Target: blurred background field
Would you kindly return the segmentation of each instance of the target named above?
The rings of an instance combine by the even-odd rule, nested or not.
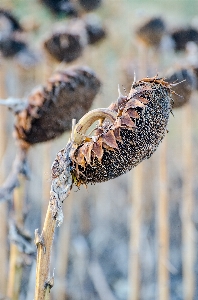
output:
[[[64,204],[64,223],[56,232],[53,249],[53,258],[51,264],[51,273],[54,273],[54,286],[51,291],[51,299],[56,300],[70,299],[75,300],[154,300],[198,300],[198,184],[198,155],[196,150],[198,145],[198,106],[197,101],[198,93],[195,89],[188,104],[173,111],[174,116],[170,115],[169,131],[160,147],[149,160],[142,163],[127,174],[108,182],[73,190],[70,196]],[[196,0],[165,0],[135,0],[103,0],[101,7],[93,12],[100,17],[107,31],[107,37],[98,44],[86,47],[81,57],[76,61],[64,65],[87,65],[93,69],[102,82],[102,87],[91,108],[108,107],[118,96],[117,88],[119,83],[124,94],[124,87],[128,88],[127,68],[131,65],[138,78],[159,75],[163,77],[170,68],[188,67],[191,56],[198,63],[198,51],[191,53],[187,51],[177,52],[168,47],[161,50],[146,48],[141,45],[135,34],[136,29],[149,17],[162,17],[169,31],[176,27],[192,25],[198,30],[198,9]],[[40,53],[40,60],[34,67],[23,68],[16,59],[0,57],[0,98],[15,97],[25,97],[37,84],[44,84],[53,71],[63,65],[51,61],[42,50],[42,41],[46,34],[50,33],[55,22],[64,22],[69,18],[57,17],[38,1],[28,0],[1,0],[0,8],[10,9],[27,31],[27,38],[31,48]],[[31,173],[30,180],[24,182],[24,203],[22,209],[25,216],[24,226],[33,240],[36,227],[41,231],[49,199],[50,179],[50,168],[57,152],[65,146],[70,135],[69,131],[55,140],[33,146],[28,157]],[[35,255],[22,255],[17,264],[22,267],[22,278],[17,298],[9,298],[8,285],[11,285],[9,271],[10,244],[9,225],[14,216],[13,201],[0,202],[0,299],[11,299],[30,300],[34,298],[35,275]],[[14,120],[13,114],[4,107],[0,107],[0,149],[1,183],[8,176],[15,154],[15,142],[12,135]]]

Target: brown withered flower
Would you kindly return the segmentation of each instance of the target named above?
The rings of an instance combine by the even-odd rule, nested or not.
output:
[[[106,36],[106,30],[102,24],[99,18],[94,14],[89,14],[87,18],[86,16],[85,22],[85,26],[88,38],[88,44],[92,45],[97,43],[104,39]]]
[[[79,120],[90,108],[94,98],[98,92],[100,87],[100,82],[92,70],[87,67],[74,67],[55,72],[48,81],[46,85],[35,89],[31,93],[28,98],[28,104],[26,108],[16,114],[15,133],[18,139],[29,144],[33,144],[47,141],[55,138],[59,136],[64,132],[71,129],[72,118]]]
[[[39,0],[40,2],[50,9],[52,13],[59,16],[60,15],[74,17],[76,17],[78,13],[76,9],[74,4],[69,0]]]
[[[174,43],[174,47],[175,51],[182,51],[186,50],[186,46],[188,42],[196,42],[194,43],[198,44],[198,31],[195,29],[191,27],[185,27],[187,28],[182,28],[174,29],[170,34],[171,38],[172,38]]]
[[[11,57],[23,50],[27,47],[27,45],[24,38],[24,31],[16,17],[12,15],[12,14],[9,10],[1,9],[0,10],[0,52],[2,56],[6,58]]]
[[[176,83],[172,85],[172,89],[174,93],[172,93],[173,104],[173,108],[178,108],[182,106],[187,103],[190,99],[191,95],[193,91],[196,87],[196,77],[193,71],[194,70],[183,68],[172,73],[166,78],[167,82],[172,83]]]
[[[144,160],[149,158],[155,151],[165,135],[171,109],[171,85],[160,78],[155,77],[151,78],[145,78],[139,81],[133,83],[132,87],[127,97],[120,94],[118,100],[107,108],[93,110],[88,113],[78,122],[73,131],[71,140],[65,149],[70,149],[69,144],[71,144],[71,149],[69,154],[71,162],[71,171],[74,183],[78,186],[82,184],[101,182],[115,178],[127,172]],[[62,169],[60,159],[62,151],[60,152],[52,167],[52,178],[58,177]],[[86,135],[87,129],[98,119],[99,123],[90,135]]]
[[[140,41],[144,43],[146,46],[153,47],[158,47],[160,44],[162,38],[165,33],[166,27],[164,21],[159,17],[154,17],[145,22],[145,23],[136,30],[136,35]]]
[[[68,63],[74,61],[82,55],[84,48],[87,44],[87,35],[84,23],[81,19],[76,19],[68,22],[64,24],[59,24],[55,26],[52,33],[45,39],[43,43],[44,49],[49,56],[59,62],[66,62]]]

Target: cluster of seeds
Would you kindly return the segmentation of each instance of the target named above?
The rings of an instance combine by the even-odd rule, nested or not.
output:
[[[112,114],[112,119],[102,117],[94,132],[93,136],[85,137],[80,144],[76,143],[74,137],[74,141],[70,156],[73,169],[73,175],[74,181],[78,186],[82,184],[101,182],[109,180],[119,176],[130,170],[141,162],[142,160],[147,159],[151,156],[165,135],[171,107],[171,86],[161,78],[145,78],[133,84],[130,92],[128,96],[120,96],[116,102],[111,104],[108,109]],[[76,128],[82,127],[80,120]]]
[[[45,86],[37,88],[29,95],[27,108],[16,115],[15,131],[17,138],[31,144],[42,142],[52,139],[61,135],[65,131],[71,129],[71,122],[72,118],[79,120],[90,108],[94,98],[98,92],[100,87],[100,82],[92,70],[87,67],[74,67],[59,71],[58,71],[50,78]]]

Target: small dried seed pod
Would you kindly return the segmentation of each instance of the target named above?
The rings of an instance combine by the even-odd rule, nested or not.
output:
[[[192,70],[190,69],[181,69],[171,74],[166,78],[167,82],[172,83],[176,82],[175,83],[175,84],[176,85],[172,84],[172,89],[173,93],[172,94],[173,104],[173,108],[178,108],[182,106],[187,103],[190,99],[193,90],[195,90],[196,86],[196,77]]]
[[[84,25],[84,23],[80,20],[74,20],[76,21],[69,22],[66,26],[62,26],[55,29],[53,33],[44,41],[44,48],[49,55],[53,58],[59,62],[63,62],[63,61],[68,63],[73,61],[81,56],[83,52],[84,48],[87,43],[87,38],[86,31]]]
[[[91,15],[88,16],[85,21],[85,26],[88,38],[88,44],[90,44],[92,45],[99,42],[105,38],[106,36],[106,31],[101,22],[98,18],[97,16],[91,14]]]
[[[189,28],[185,28],[175,29],[175,30],[170,33],[172,34],[170,34],[174,42],[174,45],[175,51],[182,51],[186,50],[186,44],[191,41],[196,43],[197,45],[198,43],[198,31],[195,29],[191,27],[187,27]]]
[[[40,143],[57,137],[67,130],[71,129],[72,118],[79,120],[89,109],[91,106],[94,98],[98,92],[100,87],[100,81],[89,67],[73,67],[65,70],[56,72],[48,81],[48,83],[43,87],[38,88],[32,91],[32,92],[28,98],[28,104],[27,108],[16,115],[15,131],[17,136],[17,138],[30,144]]]
[[[96,9],[101,6],[102,2],[102,0],[78,0],[79,3],[85,11],[91,11]]]
[[[127,172],[144,160],[149,158],[155,151],[165,135],[171,109],[171,86],[162,79],[156,77],[152,78],[146,78],[134,83],[128,96],[119,95],[117,102],[111,104],[108,109],[97,109],[89,112],[79,121],[74,130],[70,155],[74,183],[77,185],[100,182],[106,181],[117,177]],[[92,136],[84,136],[89,126],[97,119],[101,119]]]
[[[157,17],[149,20],[136,30],[136,34],[139,39],[147,46],[152,47],[158,47],[160,44],[162,36],[165,34],[165,30],[166,28],[164,22],[161,18]]]

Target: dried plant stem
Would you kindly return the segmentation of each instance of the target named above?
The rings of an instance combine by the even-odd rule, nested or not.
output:
[[[183,286],[184,300],[190,299],[194,299],[195,285],[195,275],[194,271],[195,259],[195,230],[192,218],[194,201],[193,190],[193,166],[192,139],[192,116],[191,107],[189,103],[185,107],[183,111],[182,126],[183,151],[182,155],[183,165],[183,190],[182,213],[182,246],[183,254],[182,252],[183,268]]]
[[[11,243],[10,248],[10,261],[8,279],[7,296],[11,298],[13,300],[17,300],[19,299],[21,283],[23,267],[23,261],[22,254],[18,249],[18,248],[15,244]],[[17,225],[21,228],[23,228],[23,222],[24,214],[23,216],[24,206],[24,184],[23,179],[21,179],[20,186],[14,190],[14,218]]]
[[[53,217],[52,212],[50,208],[50,204],[49,204],[43,228],[41,237],[44,242],[44,246],[42,243],[38,243],[37,258],[36,279],[35,300],[45,300],[49,299],[50,289],[48,285],[50,282],[50,264],[52,247],[54,236],[56,225],[56,221]]]
[[[139,299],[140,295],[140,244],[141,232],[142,210],[142,196],[143,182],[142,178],[143,172],[143,167],[141,163],[131,172],[132,176],[132,187],[131,192],[132,210],[130,226],[130,241],[129,264],[129,284],[130,290],[128,300],[135,300]]]
[[[53,175],[51,184],[50,199],[47,211],[43,229],[41,235],[38,234],[38,230],[35,231],[35,242],[38,248],[37,255],[36,280],[35,295],[34,300],[45,300],[49,299],[50,289],[53,285],[53,277],[54,276],[50,277],[50,263],[51,259],[52,247],[55,231],[56,225],[60,225],[63,220],[62,207],[62,203],[68,196],[72,187],[72,178],[70,168],[70,160],[69,155],[71,148],[72,144],[68,143],[65,149],[59,152],[53,165],[52,166],[52,171]],[[61,171],[55,176],[54,168]]]
[[[96,121],[102,119],[102,120],[106,118],[110,119],[113,123],[116,119],[117,115],[117,113],[112,111],[112,110],[104,108],[99,108],[101,109],[95,109],[91,111],[84,115],[76,125],[74,129],[74,142],[78,145],[83,141],[84,137],[84,135],[90,126]]]
[[[50,183],[51,169],[51,163],[52,165],[51,158],[51,143],[50,143],[43,144],[43,146],[42,151],[43,149],[42,157],[43,155],[42,163],[43,167],[42,168],[42,198],[43,200],[41,206],[42,204],[41,220],[41,224],[45,223],[44,222],[48,204],[49,193],[51,182]]]
[[[57,253],[56,258],[57,256],[56,265],[56,276],[57,276],[55,288],[53,289],[54,295],[59,295],[59,300],[65,300],[67,295],[67,290],[66,277],[68,265],[69,247],[71,222],[72,218],[73,204],[73,193],[71,193],[69,198],[67,200],[65,204],[64,202],[63,211],[65,220],[63,224],[60,228],[59,236],[57,246]]]
[[[169,238],[168,203],[168,188],[167,181],[168,183],[167,172],[167,142],[166,138],[165,138],[159,149],[159,192],[157,200],[158,233],[158,273],[158,293],[159,291],[158,298],[160,300],[169,300],[169,271],[167,266],[169,259]]]
[[[8,249],[7,248],[7,203],[1,203],[0,208],[0,218],[1,222],[0,231],[0,262],[1,270],[0,281],[1,293],[4,294],[6,293],[6,289],[7,281],[5,274],[7,273],[7,258],[8,260],[7,253]],[[7,116],[7,109],[1,106],[0,111],[0,161],[1,165],[0,180],[0,185],[5,179],[5,171],[4,162],[2,162],[4,155],[7,143],[7,137],[5,133],[6,124]],[[5,85],[5,79],[4,75],[6,72],[4,64],[2,63],[0,70],[0,97],[4,98],[6,96]]]

